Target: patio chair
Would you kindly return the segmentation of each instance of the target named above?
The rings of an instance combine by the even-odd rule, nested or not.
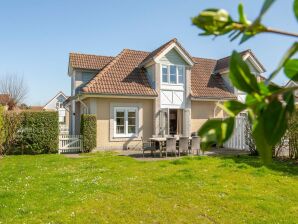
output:
[[[155,157],[154,152],[156,151],[156,147],[155,144],[154,144],[150,141],[144,141],[142,137],[142,145],[143,157],[144,159],[145,151],[151,151],[151,155],[154,157]]]
[[[176,138],[172,137],[168,137],[166,140],[166,147],[165,145],[166,156],[167,158],[167,154],[168,152],[176,154],[174,155],[177,156],[176,147]]]
[[[197,151],[197,155],[201,154],[200,153],[200,137],[198,136],[192,136],[192,138],[190,150],[194,155],[194,151]]]
[[[189,138],[187,137],[180,137],[179,139],[178,154],[180,157],[180,154],[183,154],[181,153],[189,155]]]

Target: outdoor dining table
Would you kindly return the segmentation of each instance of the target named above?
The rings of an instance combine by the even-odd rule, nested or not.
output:
[[[160,155],[162,151],[162,147],[165,146],[167,138],[168,137],[153,137],[148,139],[152,142],[158,143],[159,151],[160,149]],[[176,141],[179,141],[179,137],[176,137]],[[190,140],[193,138],[189,137],[189,141]]]

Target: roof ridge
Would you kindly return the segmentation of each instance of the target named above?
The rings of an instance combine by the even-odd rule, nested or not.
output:
[[[88,91],[88,89],[90,88],[90,84],[91,86],[95,81],[96,80],[100,78],[99,75],[103,74],[119,60],[123,55],[125,53],[129,50],[128,49],[124,49],[111,61],[98,73],[88,82],[85,85],[82,89],[83,92]]]
[[[240,52],[237,53],[242,54],[247,52],[251,52],[250,53],[252,52],[251,49],[247,49],[245,50],[244,50]],[[222,58],[217,59],[217,61],[226,59],[230,57],[231,57],[231,55],[227,55],[229,56],[226,56]]]
[[[69,55],[79,55],[90,56],[105,57],[109,57],[114,58],[115,56],[100,55],[92,54],[83,53],[77,52],[70,52]]]
[[[209,58],[199,57],[194,56],[191,58],[198,59],[202,59],[207,60],[218,61],[218,60],[213,58]]]

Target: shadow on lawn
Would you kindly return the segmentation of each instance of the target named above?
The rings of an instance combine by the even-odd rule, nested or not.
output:
[[[237,168],[241,168],[246,165],[256,168],[261,168],[265,167],[271,170],[275,171],[282,172],[286,175],[294,176],[298,176],[298,163],[292,160],[286,160],[282,161],[282,160],[273,159],[272,163],[269,164],[265,166],[262,162],[260,158],[260,157],[255,156],[243,155],[236,155],[234,156],[219,156],[217,157],[225,161],[227,161],[222,164],[224,165],[226,163],[228,164],[231,159],[235,162],[233,163],[239,164]]]

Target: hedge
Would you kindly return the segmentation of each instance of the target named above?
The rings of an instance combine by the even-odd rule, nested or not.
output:
[[[0,155],[4,154],[3,153],[3,150],[4,138],[5,140],[4,135],[4,123],[3,125],[4,121],[4,108],[1,104],[0,107]]]
[[[85,152],[89,152],[92,150],[96,147],[96,137],[97,129],[96,120],[96,116],[91,114],[82,114],[81,116],[81,120],[80,131],[82,136],[83,142],[83,151]]]
[[[5,121],[6,140],[6,154],[32,154],[53,153],[57,152],[58,146],[59,136],[59,132],[58,113],[54,112],[44,111],[38,112],[25,111],[20,113],[10,112],[7,113]],[[19,123],[16,128],[15,123]],[[11,138],[11,136],[16,136],[15,138]]]

